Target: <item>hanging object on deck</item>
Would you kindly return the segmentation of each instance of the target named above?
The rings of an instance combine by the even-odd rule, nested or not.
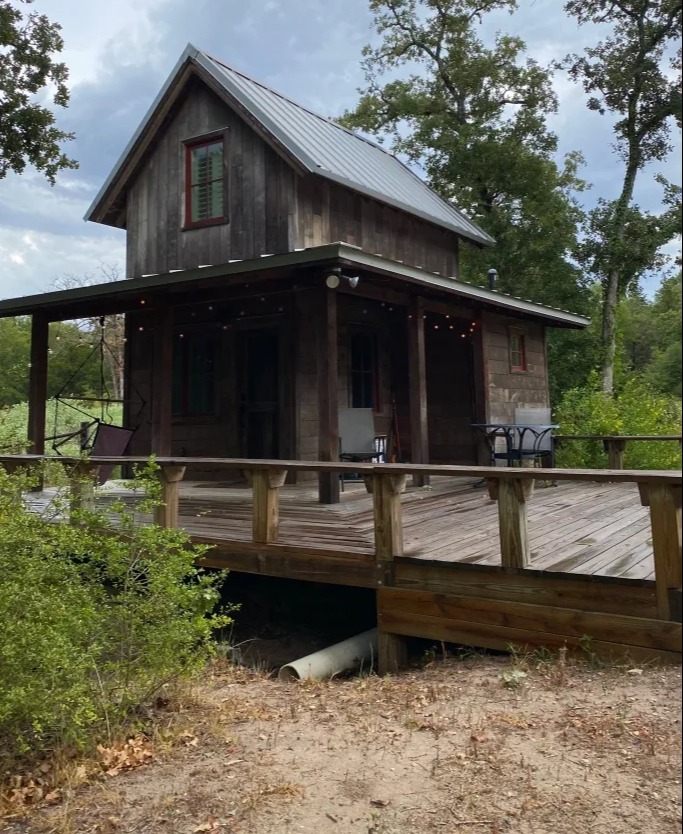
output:
[[[123,455],[137,427],[146,402],[136,393],[135,397],[126,399],[111,396],[105,374],[105,362],[108,356],[117,372],[122,370],[121,364],[105,338],[106,319],[102,315],[99,320],[100,335],[96,345],[65,382],[57,393],[51,398],[55,403],[53,427],[53,434],[45,438],[56,454],[62,454],[62,447],[78,438],[80,452],[92,455],[117,456]],[[99,387],[98,396],[86,397],[71,396],[65,393],[90,361],[94,361],[94,357],[99,358]],[[113,403],[130,408],[133,403],[138,406],[134,414],[129,413],[131,428],[115,425],[111,411]],[[64,432],[57,431],[63,407],[82,417],[78,426]],[[103,467],[100,476],[100,483],[107,479],[113,467]],[[93,403],[93,408],[87,409],[87,403]],[[98,416],[92,411],[99,411]]]

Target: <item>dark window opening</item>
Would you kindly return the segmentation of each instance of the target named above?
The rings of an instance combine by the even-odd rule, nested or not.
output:
[[[350,387],[350,404],[352,408],[371,408],[375,411],[380,411],[377,334],[369,331],[356,331],[351,334],[350,341],[350,365],[349,369]]]
[[[174,339],[173,366],[172,407],[174,417],[183,418],[209,416],[215,413],[215,388],[216,344],[214,336],[201,333],[178,333]]]

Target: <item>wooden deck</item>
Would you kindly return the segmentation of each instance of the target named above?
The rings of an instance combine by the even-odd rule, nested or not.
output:
[[[513,469],[485,467],[349,464],[318,462],[172,458],[157,460],[165,499],[154,515],[158,524],[183,527],[195,542],[211,546],[201,561],[205,566],[310,581],[376,589],[380,672],[399,668],[405,655],[405,636],[498,649],[517,646],[579,649],[588,640],[594,653],[639,661],[656,659],[681,662],[681,472]],[[64,460],[73,480],[72,502],[92,501],[92,478],[100,466],[115,459]],[[339,504],[320,504],[317,482],[284,485],[287,471],[301,478],[338,478],[341,471],[360,479],[348,481]],[[209,466],[227,477],[223,483],[183,480],[186,471]],[[40,456],[5,456],[0,462],[10,469],[39,462]],[[408,486],[410,476],[431,478],[430,487]],[[95,500],[106,501],[117,493],[95,490]],[[48,493],[32,498],[36,509],[44,507]],[[142,462],[128,457],[117,462]]]
[[[636,484],[606,484],[566,482],[537,488],[529,505],[529,533],[533,568],[538,570],[639,579],[654,579],[654,563],[648,509],[641,506]],[[404,557],[435,561],[497,566],[501,563],[497,507],[483,487],[473,488],[473,479],[435,478],[429,487],[408,487],[403,497]],[[280,491],[280,519],[278,544],[288,548],[323,549],[371,557],[374,551],[374,523],[372,499],[361,482],[348,482],[339,505],[319,505],[316,486],[285,485]],[[179,524],[189,533],[205,541],[252,542],[252,493],[247,484],[226,484],[219,487],[209,482],[182,482],[181,487]]]

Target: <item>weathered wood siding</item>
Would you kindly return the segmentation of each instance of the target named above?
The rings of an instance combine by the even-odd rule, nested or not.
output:
[[[549,395],[544,333],[544,328],[540,324],[484,313],[482,317],[482,341],[487,420],[514,423],[514,410],[520,407],[548,407]],[[513,372],[510,367],[509,336],[511,328],[525,335],[527,370],[523,372]]]
[[[458,238],[454,233],[352,191],[342,186],[318,177],[308,176],[297,179],[296,204],[296,247],[304,248],[339,241],[357,246],[368,252],[447,276],[458,277]]]
[[[293,169],[240,118],[204,85],[194,82],[161,133],[161,137],[144,161],[127,194],[127,277],[135,277],[145,274],[226,262],[232,259],[253,258],[265,253],[284,252],[294,248],[290,233],[296,175]],[[228,205],[228,222],[219,225],[183,230],[185,163],[184,141],[220,129],[227,129]]]

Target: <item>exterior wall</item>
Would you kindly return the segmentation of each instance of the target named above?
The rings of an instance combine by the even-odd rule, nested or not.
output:
[[[489,421],[513,423],[515,407],[549,407],[549,395],[544,330],[542,325],[513,318],[486,314],[482,314],[482,336],[484,360],[484,374],[486,394],[486,416]],[[525,335],[527,368],[526,372],[511,372],[508,338],[511,327]]]
[[[196,79],[174,110],[128,188],[126,213],[127,243],[127,277],[131,277],[255,257],[342,241],[376,254],[447,276],[458,277],[458,235],[314,175],[301,176],[206,86]],[[222,224],[183,230],[185,162],[184,141],[220,130],[225,130],[228,191],[228,220]]]
[[[226,262],[232,259],[248,259],[267,253],[284,252],[294,248],[290,239],[291,216],[296,175],[292,168],[256,135],[253,130],[204,85],[194,82],[174,113],[127,191],[127,277]],[[226,141],[228,176],[228,222],[219,225],[183,230],[185,161],[183,141],[220,129],[227,129]]]
[[[296,247],[304,248],[339,241],[357,246],[368,252],[450,277],[458,277],[458,238],[454,233],[361,195],[330,181],[313,176],[297,179]]]

